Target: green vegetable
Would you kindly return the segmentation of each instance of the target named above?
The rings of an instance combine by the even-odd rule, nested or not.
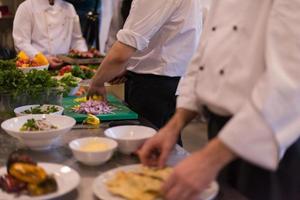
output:
[[[22,127],[21,126],[20,131],[40,131],[52,129],[57,129],[57,127],[55,126],[43,119],[41,120],[36,120],[32,118],[33,119],[28,119],[26,123],[24,123]]]
[[[75,77],[70,73],[65,73],[63,77],[59,80],[60,86],[62,86],[64,89],[64,96],[67,96],[70,92],[72,89],[73,88],[77,87],[79,83],[81,80],[80,78],[76,77]]]
[[[0,60],[0,70],[5,70],[16,69],[16,59],[13,59],[9,60]]]
[[[86,79],[86,76],[83,70],[81,70],[79,66],[75,65],[74,67],[73,65],[72,74],[73,76],[78,77],[82,79]]]
[[[10,94],[16,98],[14,99],[20,98],[20,95],[29,95],[33,100],[34,98],[38,99],[46,92],[44,91],[49,91],[54,88],[58,88],[59,86],[58,81],[52,78],[48,71],[44,70],[44,71],[33,70],[26,74],[24,74],[21,70],[12,68],[13,69],[0,70],[0,95],[6,94]]]
[[[35,119],[28,119],[26,123],[21,127],[20,131],[29,131],[27,130],[34,131],[38,131],[39,129],[39,128],[36,123]]]
[[[44,105],[42,106],[34,107],[24,111],[24,112],[21,113],[30,114],[47,114],[57,112],[59,109],[55,106],[50,106]]]
[[[5,69],[7,70],[0,70],[0,91],[1,93],[12,92],[19,92],[24,90],[28,84],[28,82],[23,72],[17,69],[9,69],[11,70]]]

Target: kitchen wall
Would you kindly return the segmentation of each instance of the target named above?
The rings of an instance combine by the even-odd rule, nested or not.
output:
[[[19,4],[25,0],[0,0],[0,2],[2,5],[6,5],[8,6],[10,11],[13,15],[8,17],[0,18],[0,46],[6,48],[13,48],[12,30],[13,20],[13,16]]]

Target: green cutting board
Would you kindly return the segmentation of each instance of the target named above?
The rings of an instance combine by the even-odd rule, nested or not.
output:
[[[98,118],[103,121],[119,120],[138,119],[138,114],[134,112],[124,105],[121,100],[120,100],[112,94],[107,94],[107,99],[110,104],[116,108],[113,112],[114,113],[107,114],[103,114],[97,115]],[[64,115],[66,115],[72,117],[77,121],[75,122],[81,122],[85,120],[87,116],[87,114],[80,114],[73,111],[72,112],[72,107],[79,104],[79,103],[74,102],[74,99],[79,98],[77,97],[71,96],[73,97],[67,97],[63,99]]]

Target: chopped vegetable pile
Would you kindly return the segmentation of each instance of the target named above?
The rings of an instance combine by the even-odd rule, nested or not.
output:
[[[78,113],[85,114],[94,114],[92,115],[106,114],[113,113],[114,107],[109,105],[107,102],[103,101],[99,101],[89,100],[89,101],[81,103],[82,104],[73,107],[72,110]]]

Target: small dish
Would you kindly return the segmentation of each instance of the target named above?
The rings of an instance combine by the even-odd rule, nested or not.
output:
[[[132,125],[127,125],[123,126],[116,126],[105,130],[104,132],[105,136],[106,136],[115,140],[118,142],[118,150],[122,153],[126,154],[130,154],[136,151],[145,141],[153,136],[154,136],[157,131],[154,129],[146,126]]]
[[[112,156],[114,152],[118,145],[117,142],[111,139],[102,137],[86,137],[84,138],[76,139],[70,142],[69,146],[72,151],[75,158],[82,163],[88,165],[93,166],[102,164],[108,161]]]

